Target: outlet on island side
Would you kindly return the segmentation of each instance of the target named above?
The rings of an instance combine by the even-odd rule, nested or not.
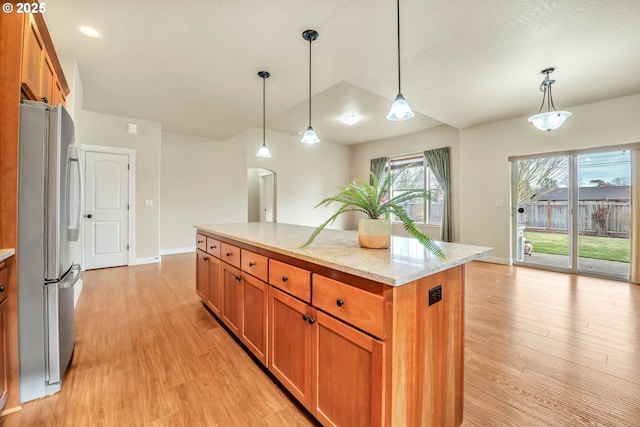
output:
[[[439,285],[429,290],[429,300],[428,305],[430,306],[442,300],[442,285]]]

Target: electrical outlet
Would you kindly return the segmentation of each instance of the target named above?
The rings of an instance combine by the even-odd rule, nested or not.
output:
[[[438,285],[438,286],[433,288],[429,290],[429,301],[428,305],[430,306],[442,300],[442,285]]]

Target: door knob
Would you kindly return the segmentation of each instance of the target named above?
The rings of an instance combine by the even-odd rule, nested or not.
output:
[[[85,215],[85,217],[91,219],[92,218],[92,214],[89,214]]]

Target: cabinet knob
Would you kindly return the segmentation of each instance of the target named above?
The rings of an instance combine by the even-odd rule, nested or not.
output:
[[[241,276],[235,276],[235,280],[240,281],[241,281],[242,277],[241,279]]]
[[[0,286],[0,293],[5,291],[5,287],[1,285]]]
[[[208,257],[204,256],[202,257],[203,261],[208,261]]]
[[[337,299],[336,303],[338,307],[339,306],[340,307],[344,305],[344,300],[340,299]]]
[[[199,244],[204,242],[204,240],[197,240],[198,245]]]
[[[283,276],[282,278],[282,282],[286,282],[288,281],[288,277],[287,276]]]
[[[310,318],[307,314],[303,314],[302,317],[303,320],[306,321]]]
[[[257,265],[253,262],[249,262],[248,265],[250,267],[254,267],[252,266]]]
[[[227,257],[232,255],[232,252],[227,252],[226,255]]]
[[[210,248],[212,250],[216,248],[218,246],[214,245],[211,245]]]
[[[316,319],[312,318],[309,318],[308,320],[309,324],[311,324],[315,323]]]

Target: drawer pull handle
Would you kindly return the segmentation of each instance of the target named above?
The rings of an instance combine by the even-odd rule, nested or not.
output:
[[[302,317],[303,321],[307,321],[310,317],[306,314],[303,314]]]
[[[210,248],[212,250],[216,248],[218,246],[214,245],[211,245]]]
[[[226,255],[228,257],[232,255],[232,252],[227,252]]]
[[[339,306],[340,307],[344,305],[344,300],[340,299],[337,299],[336,303],[338,307]]]
[[[282,278],[282,282],[286,282],[288,281],[288,277],[287,276],[283,276]]]
[[[235,280],[240,281],[241,281],[241,276],[235,276]]]
[[[249,262],[248,265],[250,267],[254,267],[252,266],[257,265],[253,262]]]
[[[309,318],[308,320],[309,324],[311,324],[315,323],[316,319],[312,318]]]

